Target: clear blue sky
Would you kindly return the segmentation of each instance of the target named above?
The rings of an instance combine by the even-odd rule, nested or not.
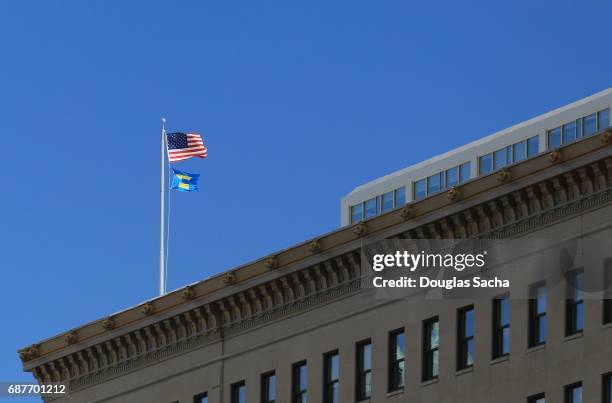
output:
[[[0,238],[2,257],[0,380],[25,380],[16,349],[136,304],[157,294],[159,148],[159,119],[166,115],[170,130],[199,130],[209,146],[209,159],[179,163],[183,169],[201,173],[201,191],[196,194],[174,194],[169,289],[177,288],[339,227],[339,198],[357,185],[611,86],[610,18],[612,3],[603,0],[307,2],[101,1],[15,1],[0,2],[0,122],[3,134],[0,168],[2,227]]]

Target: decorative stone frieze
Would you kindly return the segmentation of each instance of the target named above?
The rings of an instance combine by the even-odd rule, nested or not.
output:
[[[142,305],[141,311],[144,315],[149,316],[154,314],[155,312],[155,307],[153,303],[151,302],[146,302],[146,303]]]
[[[222,280],[224,284],[228,285],[232,285],[236,283],[236,276],[234,272],[227,272],[229,273],[225,273]]]
[[[115,328],[115,323],[113,318],[112,317],[108,317],[102,321],[102,327],[106,330],[111,330]]]
[[[407,220],[413,217],[414,215],[414,208],[410,206],[406,206],[402,208],[400,213],[401,217],[405,220]]]
[[[497,180],[502,183],[506,183],[510,181],[511,179],[511,174],[509,169],[505,168],[504,167],[497,175]]]
[[[560,162],[562,154],[561,153],[559,150],[554,150],[548,154],[548,159],[550,163],[555,163]]]
[[[277,268],[278,268],[278,260],[277,256],[274,255],[269,257],[268,258],[266,261],[266,268],[273,270]]]
[[[315,253],[319,252],[322,248],[321,243],[318,239],[315,239],[310,242],[308,246],[309,250],[311,253]]]
[[[358,236],[361,236],[366,234],[367,232],[367,227],[365,223],[361,222],[356,224],[353,227],[353,233]]]
[[[193,287],[191,286],[187,286],[182,290],[181,294],[181,298],[184,300],[191,300],[195,298],[195,291]]]
[[[65,343],[69,345],[72,344],[76,343],[78,339],[76,332],[72,331],[70,332],[69,332],[64,335],[64,339]]]
[[[448,190],[447,195],[448,199],[452,201],[455,201],[459,199],[461,194],[459,189],[457,187],[453,186]]]

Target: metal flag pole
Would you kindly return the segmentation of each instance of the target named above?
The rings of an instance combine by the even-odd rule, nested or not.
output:
[[[161,122],[161,169],[160,192],[160,251],[159,268],[160,272],[159,285],[159,290],[160,296],[164,295],[166,291],[165,280],[165,270],[164,247],[164,235],[165,233],[164,228],[165,206],[165,144],[166,138],[165,127],[166,119],[162,117]]]

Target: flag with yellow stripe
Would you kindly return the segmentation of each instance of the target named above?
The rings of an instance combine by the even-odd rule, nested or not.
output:
[[[171,189],[185,192],[198,191],[198,186],[199,174],[195,174],[182,171],[172,168],[174,173],[171,184]]]

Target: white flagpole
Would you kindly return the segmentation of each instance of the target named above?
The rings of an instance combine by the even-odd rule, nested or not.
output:
[[[160,193],[160,251],[159,268],[160,272],[159,285],[159,290],[160,296],[164,295],[166,291],[165,278],[164,240],[164,234],[165,200],[165,144],[166,138],[165,127],[166,119],[162,117],[161,122],[161,170]]]

